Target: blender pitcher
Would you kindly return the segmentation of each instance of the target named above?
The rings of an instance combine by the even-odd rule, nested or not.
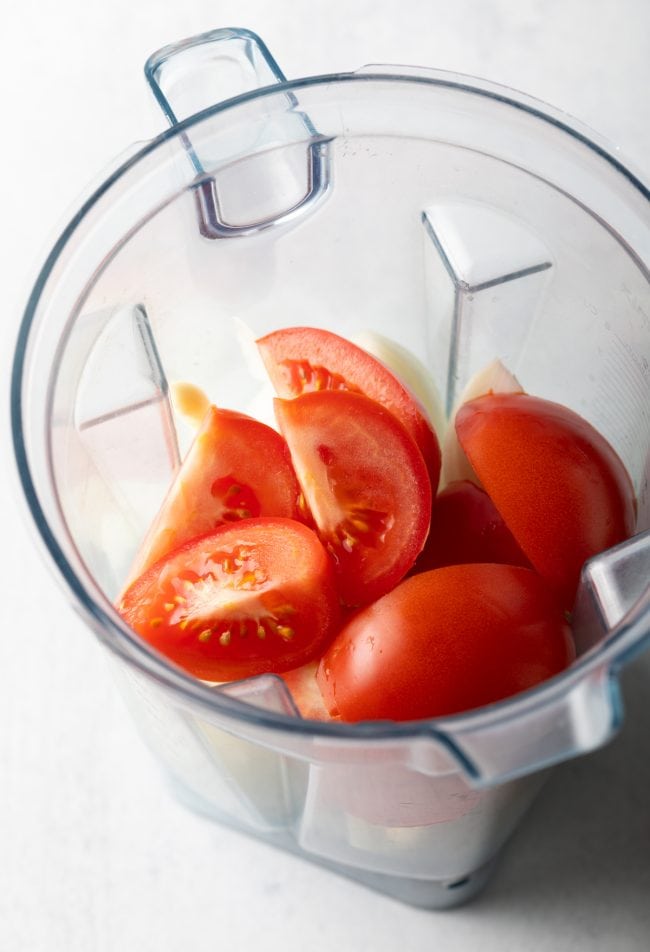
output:
[[[205,814],[413,904],[438,909],[472,897],[486,880],[491,864],[553,764],[606,743],[621,722],[617,671],[650,640],[650,376],[649,191],[605,144],[560,113],[500,86],[433,70],[385,66],[287,82],[261,40],[247,30],[219,30],[163,49],[148,60],[145,75],[172,127],[131,156],[90,195],[53,247],[30,297],[16,349],[12,387],[13,436],[22,486],[43,542],[77,608],[106,647],[128,705],[178,797]],[[576,409],[610,441],[628,467],[638,498],[637,536],[585,565],[575,614],[579,657],[569,670],[531,691],[469,713],[412,723],[324,723],[301,719],[280,677],[267,675],[220,687],[192,679],[138,639],[111,607],[140,542],[159,506],[192,435],[169,401],[170,381],[188,381],[203,388],[215,404],[260,416],[271,409],[268,391],[250,354],[249,341],[283,326],[307,324],[349,336],[378,332],[420,357],[449,410],[470,376],[498,356],[530,392]]]

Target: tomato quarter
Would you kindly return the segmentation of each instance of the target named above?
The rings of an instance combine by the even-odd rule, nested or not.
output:
[[[460,480],[449,484],[436,498],[432,507],[431,528],[424,550],[418,558],[413,571],[420,572],[455,564],[491,562],[531,567],[529,563],[488,495],[473,483],[467,480]]]
[[[327,709],[347,721],[386,719],[401,721],[449,715],[495,702],[531,687],[566,668],[575,654],[570,630],[556,595],[541,577],[527,568],[493,564],[475,564],[446,567],[410,577],[378,601],[358,612],[339,633],[321,660],[317,677]]]
[[[399,419],[419,447],[428,470],[434,494],[438,485],[441,461],[438,440],[420,406],[409,391],[385,365],[365,351],[343,338],[328,331],[307,327],[292,327],[276,331],[260,339],[257,343],[271,381],[279,397],[287,399],[312,391],[331,390],[344,390],[362,393],[386,407]]]
[[[139,551],[130,574],[131,581],[140,575],[161,557],[196,536],[210,532],[225,523],[261,516],[297,518],[300,492],[285,441],[275,430],[245,415],[212,406],[208,411],[187,455]]]
[[[381,405],[361,394],[344,391],[323,390],[304,394],[292,400],[275,399],[276,417],[290,448],[293,464],[322,541],[334,559],[341,600],[347,605],[360,605],[378,597],[395,585],[412,566],[423,546],[429,529],[431,506],[431,489],[426,469],[418,447],[398,420]]]
[[[295,668],[317,657],[334,633],[340,613],[331,562],[315,533],[302,524],[288,519],[263,518],[238,521],[191,541],[156,563],[125,592],[117,609],[134,630],[159,651],[197,677],[215,681],[231,680],[273,671],[279,672]]]
[[[622,462],[608,442],[588,422],[564,406],[522,393],[484,395],[463,405],[456,416],[456,429],[460,443],[478,477],[517,542],[536,570],[560,591],[565,609],[572,609],[581,568],[586,559],[624,540],[634,532],[636,512],[633,486]]]

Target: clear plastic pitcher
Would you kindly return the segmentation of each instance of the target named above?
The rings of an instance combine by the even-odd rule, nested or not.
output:
[[[650,639],[650,283],[650,192],[607,146],[563,115],[508,89],[438,71],[381,67],[287,82],[260,40],[248,31],[222,30],[167,48],[147,62],[146,76],[172,128],[133,153],[90,195],[55,244],[30,297],[15,355],[12,410],[15,448],[25,495],[43,541],[75,605],[109,651],[121,687],[144,736],[181,800],[216,819],[415,904],[439,908],[465,900],[481,888],[493,860],[535,794],[549,765],[600,746],[614,734],[621,719],[617,672]],[[286,325],[326,327],[351,339],[368,329],[390,338],[421,358],[449,408],[471,374],[498,356],[532,393],[566,404],[594,424],[622,456],[638,494],[638,536],[585,565],[576,611],[579,658],[568,671],[533,690],[468,714],[414,723],[319,723],[300,719],[280,677],[268,675],[224,687],[209,686],[183,673],[131,634],[111,605],[191,437],[169,400],[169,381],[184,380],[203,387],[216,404],[260,415],[268,396],[244,342]]]

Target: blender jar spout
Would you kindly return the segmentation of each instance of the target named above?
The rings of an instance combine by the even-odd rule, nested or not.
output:
[[[329,140],[317,132],[308,115],[301,111],[295,93],[280,88],[270,110],[262,109],[251,141],[251,130],[215,131],[213,136],[198,136],[189,122],[180,137],[195,178],[194,187],[200,233],[207,238],[245,237],[301,217],[328,194],[330,183]],[[159,106],[172,127],[208,110],[219,111],[228,101],[254,98],[256,91],[286,83],[285,76],[262,40],[248,29],[218,29],[166,46],[150,56],[145,65],[145,75]]]

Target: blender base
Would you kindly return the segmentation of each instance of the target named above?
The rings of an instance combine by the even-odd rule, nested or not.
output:
[[[266,831],[253,831],[216,810],[213,805],[189,790],[172,776],[166,775],[167,786],[173,797],[183,806],[203,817],[249,837],[268,844],[361,884],[375,891],[412,906],[433,911],[455,908],[468,902],[478,895],[487,884],[492,874],[497,857],[493,858],[480,867],[452,880],[438,880],[380,873],[331,861],[309,853],[299,847],[291,830],[274,832]]]

